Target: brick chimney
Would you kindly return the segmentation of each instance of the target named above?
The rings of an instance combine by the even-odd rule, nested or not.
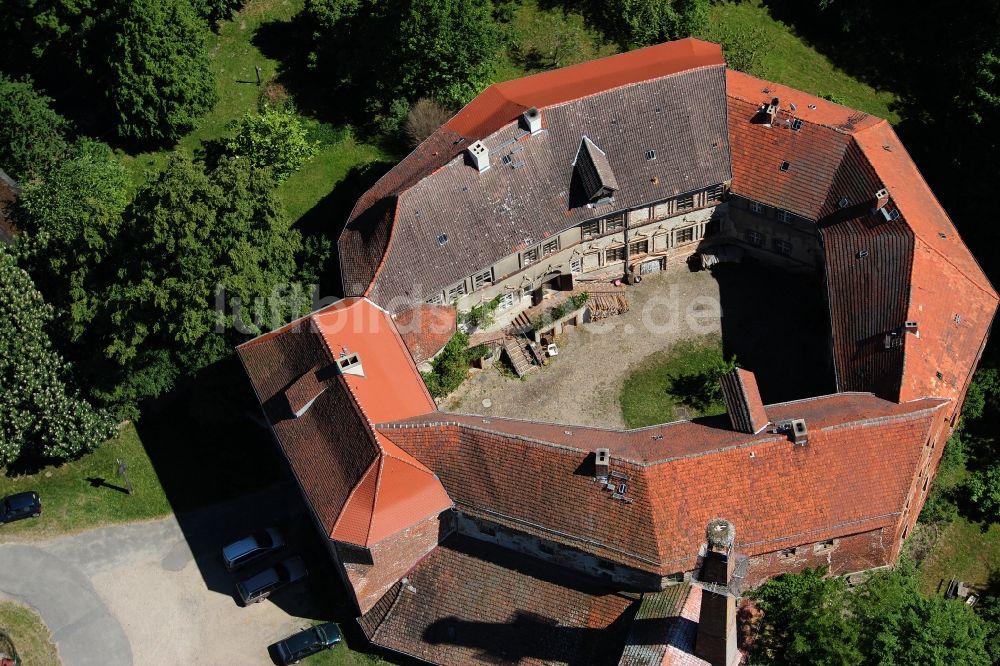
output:
[[[734,569],[736,558],[732,552],[735,536],[735,529],[732,523],[724,519],[713,519],[707,526],[707,549],[698,580],[703,583],[700,612],[695,648],[695,654],[713,666],[734,666],[739,663],[740,655],[737,649],[736,604],[737,591],[733,589]]]
[[[762,401],[754,374],[746,370],[738,368],[720,377],[720,381],[730,421],[734,430],[750,434],[758,434],[770,423]]]

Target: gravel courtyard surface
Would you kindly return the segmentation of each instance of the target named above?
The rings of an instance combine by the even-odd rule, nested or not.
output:
[[[284,495],[264,490],[264,494],[205,509],[189,515],[146,522],[112,526],[42,541],[0,544],[0,597],[8,597],[35,608],[51,631],[62,662],[68,666],[98,666],[200,664],[271,665],[266,648],[271,643],[295,632],[309,622],[298,618],[317,616],[310,588],[327,574],[316,564],[321,560],[304,552],[311,577],[275,594],[273,599],[241,609],[233,599],[234,576],[224,571],[218,549],[227,541],[257,527],[287,522]],[[289,534],[291,552],[298,551],[295,531]]]
[[[619,401],[619,393],[632,367],[653,353],[669,347],[679,340],[720,331],[722,322],[719,285],[711,273],[704,271],[692,273],[682,269],[650,276],[626,291],[631,309],[623,315],[578,327],[568,327],[557,341],[560,353],[550,364],[520,379],[502,374],[494,367],[475,374],[442,404],[443,410],[607,427],[624,427]],[[490,399],[491,407],[484,408],[483,399]]]

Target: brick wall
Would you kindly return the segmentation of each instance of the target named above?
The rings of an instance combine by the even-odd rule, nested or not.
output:
[[[657,591],[666,585],[667,579],[658,575],[624,566],[584,552],[485,520],[456,513],[456,528],[459,533],[563,567],[594,577],[608,581],[623,589],[646,591]]]
[[[336,558],[354,591],[357,605],[361,613],[366,612],[423,557],[454,531],[452,512],[449,510],[437,516],[432,517],[393,535],[366,550],[338,543],[335,547]]]
[[[757,555],[750,558],[748,577],[744,589],[750,589],[759,585],[769,578],[786,573],[792,573],[825,565],[833,575],[841,575],[893,564],[894,552],[893,529],[888,527],[834,539],[830,541],[809,543],[793,548]]]

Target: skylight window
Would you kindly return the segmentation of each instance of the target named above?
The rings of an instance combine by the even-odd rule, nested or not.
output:
[[[790,167],[790,162],[786,161],[783,161],[779,167],[781,171],[785,172],[789,171]]]
[[[844,197],[839,200],[838,204],[840,208],[845,208],[850,204],[850,200],[846,197]]]
[[[651,161],[656,159],[656,154],[655,150],[647,150],[645,154],[645,157],[647,161]]]
[[[439,246],[442,246],[448,242],[448,235],[444,233],[441,233],[437,238],[437,239]]]
[[[803,123],[801,119],[796,118],[791,121],[791,130],[797,131],[801,129]]]

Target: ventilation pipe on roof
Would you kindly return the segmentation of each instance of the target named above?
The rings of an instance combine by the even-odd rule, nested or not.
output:
[[[610,452],[608,448],[598,448],[595,453],[595,477],[600,478],[607,479],[610,473]]]
[[[528,109],[523,113],[522,118],[527,129],[533,136],[542,130],[542,118],[541,111],[537,108],[533,107]]]
[[[889,193],[887,189],[884,188],[877,191],[874,196],[875,200],[875,210],[879,210],[883,208],[888,204],[889,200]]]
[[[343,350],[336,362],[337,371],[342,375],[349,375],[365,377],[365,373],[359,355],[355,353],[349,353]]]
[[[467,148],[467,154],[476,168],[481,173],[490,168],[489,150],[482,141],[476,141]]]
[[[779,98],[774,97],[764,110],[768,120],[766,126],[770,127],[777,117],[779,109]]]

